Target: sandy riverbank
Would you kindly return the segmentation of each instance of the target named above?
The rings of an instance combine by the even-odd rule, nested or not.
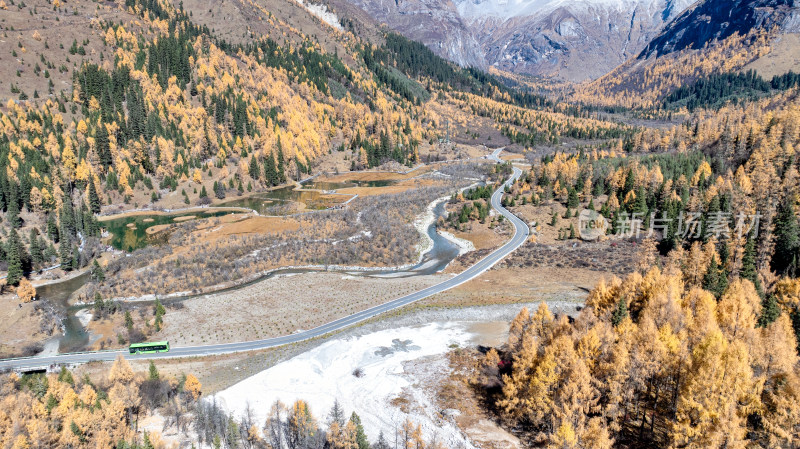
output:
[[[475,245],[470,241],[466,239],[458,237],[446,231],[440,230],[436,231],[442,236],[456,245],[459,249],[459,256],[463,255],[469,252],[475,251]]]

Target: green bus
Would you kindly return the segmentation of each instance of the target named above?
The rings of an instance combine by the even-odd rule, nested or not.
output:
[[[155,353],[168,352],[170,348],[169,346],[169,342],[165,341],[160,342],[156,342],[142,343],[131,344],[129,350],[131,354],[150,354]]]

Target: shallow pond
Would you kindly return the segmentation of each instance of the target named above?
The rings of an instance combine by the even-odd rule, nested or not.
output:
[[[334,195],[312,190],[297,190],[294,185],[255,194],[218,204],[222,207],[241,207],[251,209],[262,215],[285,215],[295,211],[290,206],[290,202],[303,203],[308,210],[323,210],[338,205],[349,199],[351,195]]]
[[[343,181],[311,181],[303,184],[303,189],[312,189],[328,191],[346,188],[359,187],[385,187],[397,184],[398,181],[394,180],[374,180],[370,181],[352,180],[345,180]]]
[[[147,234],[147,229],[153,226],[176,223],[193,219],[216,217],[238,212],[231,210],[209,210],[174,214],[157,214],[137,215],[104,221],[100,224],[111,234],[110,245],[116,249],[131,252],[166,238],[166,234],[158,233],[154,235]]]

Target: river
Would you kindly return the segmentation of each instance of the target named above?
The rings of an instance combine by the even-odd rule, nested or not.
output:
[[[46,300],[62,311],[65,317],[62,321],[62,330],[64,334],[58,341],[58,352],[71,352],[78,351],[84,348],[89,341],[89,336],[80,320],[76,314],[82,307],[69,305],[69,299],[72,294],[86,284],[90,276],[89,271],[65,280],[51,283],[37,287],[37,294],[40,300]]]
[[[36,288],[39,299],[48,301],[63,312],[62,328],[64,333],[58,340],[58,353],[84,351],[90,343],[91,336],[86,330],[77,314],[80,310],[90,308],[90,305],[70,305],[69,298],[90,280],[90,273],[86,272],[63,281],[50,283]],[[433,274],[444,270],[459,254],[460,249],[456,244],[439,234],[436,229],[436,220],[427,226],[426,232],[433,243],[416,264],[405,269],[368,270],[330,270],[357,276],[384,277],[407,277]],[[321,269],[286,268],[275,270],[248,282],[214,292],[220,293],[245,287],[281,274],[313,272]],[[164,304],[187,300],[201,295],[188,295],[163,300]],[[438,203],[434,209],[434,215],[438,218],[446,215],[443,201]]]

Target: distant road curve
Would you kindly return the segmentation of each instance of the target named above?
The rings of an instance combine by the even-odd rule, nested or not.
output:
[[[303,341],[343,329],[383,313],[391,311],[452,288],[476,278],[525,243],[530,233],[528,225],[503,207],[501,201],[505,187],[513,183],[523,173],[520,169],[513,167],[513,175],[492,194],[491,201],[493,208],[514,225],[514,235],[509,241],[466,270],[445,281],[391,301],[327,323],[316,328],[284,336],[252,341],[185,347],[172,347],[169,353],[132,355],[126,350],[117,350],[61,354],[57,355],[0,360],[0,370],[21,370],[42,368],[53,365],[66,365],[86,363],[93,361],[112,361],[119,355],[124,355],[130,359],[149,359],[206,356],[265,349]],[[495,149],[488,158],[502,163],[499,156],[503,148]]]

